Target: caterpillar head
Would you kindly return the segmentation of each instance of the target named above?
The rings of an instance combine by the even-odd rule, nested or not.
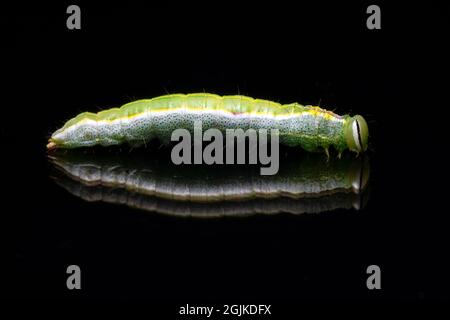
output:
[[[368,139],[369,133],[367,124],[364,118],[360,115],[356,115],[347,119],[346,126],[344,132],[346,142],[349,149],[358,153],[366,151],[368,146]]]

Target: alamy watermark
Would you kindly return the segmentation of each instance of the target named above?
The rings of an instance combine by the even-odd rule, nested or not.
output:
[[[67,7],[66,12],[67,14],[71,14],[68,17],[66,21],[66,25],[69,30],[72,30],[77,29],[77,30],[81,29],[81,10],[79,6],[77,5],[71,5]]]
[[[381,29],[381,10],[379,6],[377,5],[371,5],[367,7],[366,13],[371,15],[367,18],[366,25],[369,30],[380,29]]]
[[[69,15],[66,21],[66,25],[69,30],[77,30],[81,29],[81,8],[77,5],[69,5],[66,10],[66,13]],[[371,5],[367,7],[366,12],[369,16],[366,21],[366,25],[369,30],[381,29],[381,8],[377,5]]]
[[[257,164],[259,163],[266,166],[260,168],[260,175],[273,175],[277,173],[279,169],[279,129],[259,129],[258,131],[250,128],[245,131],[241,129],[226,129],[225,138],[220,130],[213,128],[207,129],[203,134],[202,125],[202,121],[194,121],[193,139],[188,129],[177,129],[172,132],[171,140],[180,142],[174,146],[171,153],[171,159],[174,164],[200,164],[204,163],[209,165],[214,164]],[[268,135],[270,135],[270,156],[268,149]],[[211,142],[203,148],[203,141]],[[248,141],[249,151],[245,149]],[[192,159],[192,145],[193,147],[193,162]],[[236,146],[236,158],[235,155],[235,144]]]
[[[366,284],[368,289],[371,290],[377,289],[381,289],[381,270],[379,266],[377,265],[371,265],[367,267],[366,273],[371,275],[367,278]]]
[[[81,289],[81,270],[79,266],[77,265],[71,265],[67,267],[66,272],[69,275],[66,281],[66,285],[69,290],[77,289]]]

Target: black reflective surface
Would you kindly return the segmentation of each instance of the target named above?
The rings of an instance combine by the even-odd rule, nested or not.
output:
[[[420,7],[384,5],[382,30],[370,33],[365,26],[365,4],[343,7],[339,5],[302,3],[290,6],[227,7],[174,7],[169,4],[138,6],[97,6],[83,4],[83,27],[79,32],[69,32],[65,27],[65,5],[13,11],[2,23],[8,24],[5,46],[8,79],[2,105],[2,167],[4,171],[2,211],[7,239],[14,252],[5,292],[8,297],[79,299],[104,298],[148,298],[155,303],[224,302],[251,301],[262,303],[290,302],[293,306],[313,300],[317,302],[348,298],[365,301],[449,299],[449,289],[447,181],[447,96],[447,82],[438,75],[446,73],[448,54],[444,39],[448,39],[448,6],[429,4]],[[244,94],[288,103],[294,101],[326,107],[341,113],[362,114],[368,121],[370,136],[370,199],[359,211],[342,209],[311,215],[254,215],[245,218],[189,219],[147,212],[109,203],[85,201],[58,186],[52,178],[54,166],[48,161],[45,144],[50,133],[68,118],[81,111],[118,106],[131,100],[169,93],[202,91],[224,94]],[[84,273],[81,292],[68,291],[65,286],[66,266],[78,264]],[[366,285],[366,267],[372,264],[380,265],[382,272],[382,291],[368,291]],[[143,151],[121,150],[132,155],[141,152],[150,156],[162,151],[156,143]],[[282,148],[282,158],[304,157],[303,151]]]
[[[183,217],[202,218],[218,218],[230,216],[241,217],[259,214],[290,213],[294,214],[319,213],[341,209],[361,209],[368,200],[368,188],[370,173],[370,163],[367,155],[356,158],[351,154],[339,159],[328,159],[322,154],[306,154],[282,158],[278,172],[270,176],[261,176],[258,166],[240,165],[215,166],[201,165],[174,165],[164,150],[160,150],[158,155],[121,153],[105,155],[100,153],[84,154],[80,150],[55,152],[48,157],[54,168],[52,177],[58,185],[77,197],[90,202],[98,201],[122,205],[151,212]]]

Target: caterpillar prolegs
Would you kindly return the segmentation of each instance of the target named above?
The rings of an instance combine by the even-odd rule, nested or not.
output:
[[[362,116],[339,115],[316,106],[304,106],[297,103],[283,104],[240,95],[230,96],[220,96],[213,94],[200,93],[198,94],[172,94],[145,100],[140,100],[126,104],[119,108],[114,108],[96,113],[85,112],[66,122],[64,126],[53,133],[47,145],[47,149],[88,147],[96,145],[109,146],[127,143],[133,146],[138,146],[156,137],[164,142],[170,141],[171,133],[176,129],[183,128],[192,132],[196,121],[201,121],[204,129],[215,128],[224,132],[227,129],[267,129],[265,130],[278,129],[280,143],[290,146],[299,146],[310,152],[324,150],[328,153],[329,147],[334,147],[340,155],[346,148],[357,153],[364,152],[368,146],[368,125]]]

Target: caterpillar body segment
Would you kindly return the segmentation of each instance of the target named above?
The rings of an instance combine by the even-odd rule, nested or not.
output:
[[[64,126],[53,133],[47,145],[47,149],[88,147],[96,145],[109,146],[127,143],[133,146],[138,146],[156,137],[164,142],[170,141],[171,134],[176,129],[183,128],[193,132],[194,122],[201,121],[203,130],[215,127],[223,132],[227,129],[278,129],[281,143],[290,146],[299,146],[310,152],[324,150],[328,153],[329,147],[334,147],[340,154],[347,149],[358,153],[366,151],[368,144],[368,127],[363,117],[357,116],[351,117],[347,115],[342,116],[315,106],[305,106],[295,103],[283,105],[275,102],[238,95],[232,96],[220,96],[212,94],[202,93],[198,94],[174,94],[128,103],[119,108],[114,108],[96,113],[85,112],[66,122]]]

